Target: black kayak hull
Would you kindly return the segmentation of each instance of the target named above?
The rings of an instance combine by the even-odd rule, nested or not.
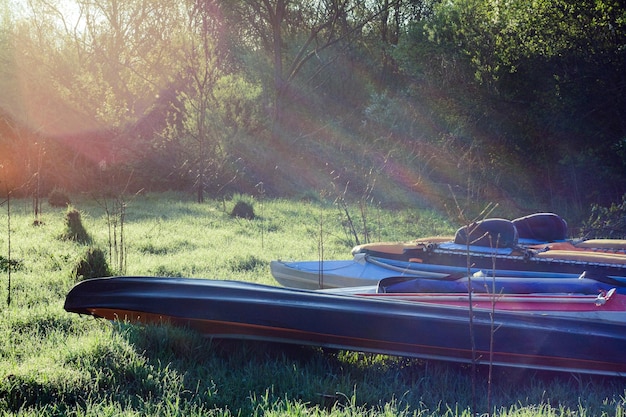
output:
[[[166,322],[189,327],[211,337],[273,341],[421,358],[484,364],[491,362],[495,365],[598,374],[626,376],[626,325],[516,312],[497,312],[494,317],[486,311],[474,311],[473,322],[476,349],[471,351],[468,308],[464,308],[408,302],[379,300],[374,297],[363,297],[284,288],[234,281],[199,279],[147,277],[115,277],[88,280],[77,284],[67,295],[64,308],[69,312],[87,314],[112,320],[146,323]],[[493,336],[493,352],[489,347]]]

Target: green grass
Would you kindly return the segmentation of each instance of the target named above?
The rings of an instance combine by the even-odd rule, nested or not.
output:
[[[75,266],[90,246],[62,239],[66,210],[44,207],[40,226],[33,226],[30,201],[12,201],[11,226],[11,259],[19,261],[11,276],[11,304],[7,307],[8,273],[3,269],[0,282],[0,414],[5,415],[46,416],[362,416],[472,416],[471,373],[469,366],[359,353],[261,343],[209,340],[185,329],[162,326],[137,326],[94,319],[67,313],[62,308],[65,296],[74,283]],[[257,220],[232,219],[229,214],[236,201],[213,201],[198,205],[182,194],[149,195],[129,199],[124,227],[128,275],[160,275],[230,279],[275,284],[267,266],[272,259],[318,259],[322,245],[325,259],[346,259],[354,242],[347,230],[344,216],[330,203],[275,200],[253,201]],[[494,373],[492,403],[497,416],[623,416],[626,400],[624,381],[619,379],[498,368]],[[391,211],[370,207],[367,219],[372,241],[406,240],[427,235],[450,234],[456,228],[435,213],[408,209]],[[108,230],[104,209],[90,199],[73,197],[73,201],[92,240],[89,245],[108,251]],[[476,382],[478,412],[487,412],[487,370],[480,369]],[[5,205],[0,213],[0,254],[8,260],[7,217]],[[355,206],[353,219],[360,218]]]

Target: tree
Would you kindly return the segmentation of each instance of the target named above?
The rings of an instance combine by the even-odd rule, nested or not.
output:
[[[204,201],[204,194],[209,182],[218,187],[223,187],[228,180],[220,178],[224,173],[230,157],[225,142],[237,135],[245,135],[258,124],[257,108],[254,104],[260,94],[260,88],[246,79],[235,71],[231,63],[219,2],[213,1],[189,0],[186,7],[184,30],[185,36],[180,39],[179,47],[181,54],[179,73],[181,78],[178,97],[181,107],[179,114],[180,121],[178,125],[170,124],[170,129],[165,135],[168,141],[175,141],[179,152],[177,166],[192,176],[198,203]]]
[[[247,0],[242,2],[236,1],[226,2],[233,22],[242,40],[255,50],[262,49],[267,53],[272,74],[273,105],[272,118],[272,130],[275,137],[279,136],[286,123],[287,118],[286,113],[295,95],[295,81],[302,73],[306,65],[310,64],[313,68],[308,72],[317,75],[321,72],[344,51],[343,47],[349,44],[350,37],[359,35],[366,24],[381,16],[398,2],[386,2],[384,7],[372,11],[360,2],[333,0],[321,2],[294,2],[290,0]]]
[[[508,166],[507,159],[514,157],[530,171],[539,171],[545,174],[535,183],[548,190],[553,201],[566,201],[568,206],[579,206],[588,201],[613,201],[621,195],[626,163],[616,151],[626,134],[623,114],[626,110],[625,56],[622,48],[626,41],[626,8],[616,0],[586,1],[560,0],[555,1],[537,0],[531,2],[520,0],[455,0],[436,3],[432,13],[421,22],[415,23],[411,46],[402,45],[404,68],[410,69],[427,81],[439,80],[449,97],[455,97],[469,116],[463,130],[470,133],[473,124],[490,133],[481,137],[480,149],[494,156],[487,169],[495,165]],[[582,175],[586,167],[594,166],[594,176]],[[499,124],[508,130],[499,134]],[[423,62],[440,64],[427,66]]]
[[[29,127],[72,151],[75,157],[64,160],[63,166],[70,165],[73,173],[81,171],[88,177],[100,174],[99,165],[116,166],[131,165],[142,158],[150,149],[145,142],[139,142],[134,127],[163,103],[159,98],[177,79],[179,57],[176,40],[181,38],[181,9],[178,3],[141,0],[119,1],[115,0],[54,2],[47,0],[29,0],[26,16],[19,24],[15,34],[21,47],[16,59],[24,70],[19,73],[23,108],[16,106],[20,119],[31,118],[25,122]]]

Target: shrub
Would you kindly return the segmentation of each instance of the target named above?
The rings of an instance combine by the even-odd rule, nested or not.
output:
[[[252,271],[260,267],[265,267],[265,262],[261,259],[252,255],[241,257],[236,257],[228,262],[229,269],[234,272],[243,272]]]
[[[90,247],[78,261],[74,271],[74,276],[77,280],[101,277],[111,276],[111,271],[109,267],[104,253],[100,248]]]
[[[623,194],[621,204],[614,203],[608,207],[604,207],[597,205],[592,205],[591,214],[588,220],[583,224],[583,232],[586,238],[606,238],[621,239],[626,238],[626,194]]]
[[[231,217],[234,217],[248,219],[254,219],[255,217],[253,206],[249,203],[242,201],[238,201],[235,205],[231,213]]]
[[[61,189],[55,188],[50,193],[48,196],[48,202],[50,206],[55,207],[65,207],[70,206],[71,202],[69,198],[65,192]]]
[[[168,267],[170,266],[159,265],[153,270],[153,274],[156,276],[165,277],[183,277],[184,275],[181,271],[174,268]]]
[[[4,256],[0,255],[0,271],[3,272],[8,272],[10,267],[12,271],[14,271],[22,269],[23,265],[21,261],[20,260],[12,259],[5,258]]]
[[[68,205],[65,224],[66,224],[66,228],[61,237],[66,240],[70,240],[75,241],[81,243],[91,243],[91,238],[84,227],[82,223],[80,212]]]

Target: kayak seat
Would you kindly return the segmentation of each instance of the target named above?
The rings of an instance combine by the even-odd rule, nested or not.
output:
[[[512,220],[518,232],[519,239],[530,239],[545,242],[552,242],[566,240],[568,232],[567,228],[567,224],[565,220],[559,216],[553,213],[538,213]]]
[[[491,247],[496,248],[515,248],[518,243],[518,232],[512,221],[506,219],[492,218],[476,222],[458,229],[455,235],[454,243],[459,244],[475,246]]]

